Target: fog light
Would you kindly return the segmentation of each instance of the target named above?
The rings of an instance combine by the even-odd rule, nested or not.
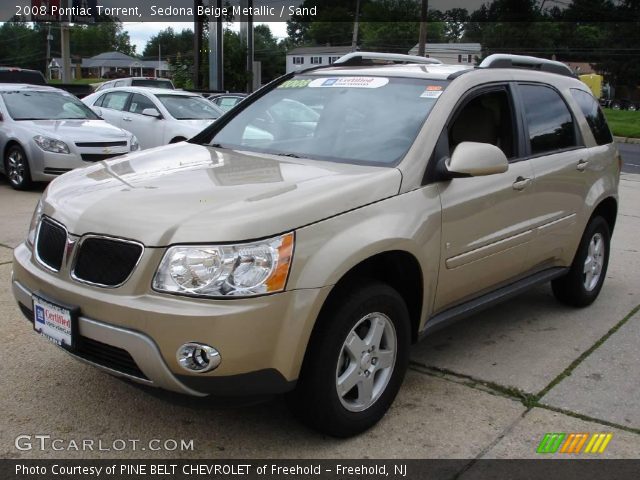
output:
[[[221,364],[221,357],[218,351],[214,348],[205,344],[191,342],[183,345],[177,350],[176,357],[178,362],[183,369],[192,372],[202,373],[213,370]]]

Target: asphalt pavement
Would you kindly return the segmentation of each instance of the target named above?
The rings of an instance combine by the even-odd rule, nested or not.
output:
[[[37,336],[19,311],[10,292],[11,250],[25,238],[29,220],[41,191],[15,192],[0,178],[0,330],[3,336],[0,345],[0,458],[448,458],[539,458],[536,449],[547,432],[612,433],[612,438],[603,454],[581,454],[588,458],[640,458],[640,356],[640,293],[640,214],[640,175],[623,174],[620,186],[620,208],[607,279],[598,300],[588,309],[573,309],[556,303],[548,286],[542,286],[441,331],[413,347],[411,368],[397,399],[387,416],[372,430],[349,440],[336,440],[307,429],[291,418],[281,397],[253,405],[186,397],[124,382],[77,361]],[[20,436],[46,435],[59,440],[61,450],[41,449],[35,440],[31,449],[18,449],[15,440]],[[192,442],[192,449],[149,449],[151,440]],[[101,442],[103,449],[79,451],[68,446],[85,439]],[[638,149],[622,146],[624,162],[638,162]],[[116,440],[126,440],[126,449],[116,449]],[[567,454],[555,453],[550,458],[564,458]]]
[[[618,143],[617,145],[623,160],[623,167],[622,171],[626,173],[631,173],[640,174],[640,144],[622,143]]]

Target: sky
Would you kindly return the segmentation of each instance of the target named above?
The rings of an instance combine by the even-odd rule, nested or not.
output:
[[[193,30],[193,22],[187,22],[123,22],[123,27],[129,34],[131,39],[131,43],[136,46],[136,51],[139,55],[144,51],[147,41],[154,35],[170,26],[178,32],[184,29],[189,29]],[[286,22],[270,22],[265,24],[269,26],[273,35],[279,39],[287,37],[286,26]],[[235,30],[239,30],[239,24],[236,23],[231,26]]]

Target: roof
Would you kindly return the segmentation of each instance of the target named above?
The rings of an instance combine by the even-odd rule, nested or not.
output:
[[[88,58],[81,59],[81,68],[88,68],[110,67],[121,68],[157,68],[160,62],[161,70],[168,70],[169,68],[166,61],[150,60],[143,60],[118,52],[107,52]],[[62,58],[56,57],[51,60],[59,65],[62,65]],[[79,63],[77,60],[71,60],[72,66]]]
[[[120,87],[115,87],[103,90],[98,93],[120,91],[124,91],[136,93],[148,93],[154,95],[167,95],[190,96],[202,96],[198,94],[182,90],[175,90],[159,88],[148,87],[128,86],[124,86]]]
[[[424,46],[427,53],[436,55],[439,53],[457,53],[461,52],[474,54],[473,53],[481,54],[482,48],[481,43],[428,43]],[[416,44],[408,53],[414,55],[418,53],[419,44]]]
[[[391,64],[389,65],[382,65],[358,67],[346,67],[334,66],[310,71],[308,74],[320,76],[333,75],[373,75],[371,74],[393,77],[404,77],[445,80],[452,74],[464,70],[472,70],[473,66],[463,65],[429,64]]]
[[[62,93],[68,93],[64,91],[57,88],[52,87],[43,85],[21,84],[5,83],[0,83],[0,91],[55,91]]]
[[[352,51],[351,46],[314,46],[310,47],[299,47],[288,51],[287,55],[319,54],[340,54],[340,55],[348,53]]]

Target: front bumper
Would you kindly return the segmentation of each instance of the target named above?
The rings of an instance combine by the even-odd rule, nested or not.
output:
[[[150,282],[142,287],[139,282],[150,274],[144,266],[157,265],[156,260],[163,253],[147,249],[143,261],[127,284],[119,288],[107,289],[79,283],[65,277],[64,272],[54,273],[46,270],[37,263],[28,247],[23,243],[15,249],[12,281],[13,293],[23,312],[32,320],[32,293],[41,294],[61,303],[80,307],[78,334],[83,345],[91,346],[69,353],[109,373],[144,384],[191,395],[258,395],[280,393],[291,389],[295,384],[314,323],[330,288],[297,290],[256,298],[217,301],[158,294],[149,290]],[[176,359],[176,352],[182,344],[195,341],[210,344],[220,352],[223,361],[216,370],[202,374],[192,374],[182,369]],[[133,363],[131,368],[121,359],[129,355]]]

